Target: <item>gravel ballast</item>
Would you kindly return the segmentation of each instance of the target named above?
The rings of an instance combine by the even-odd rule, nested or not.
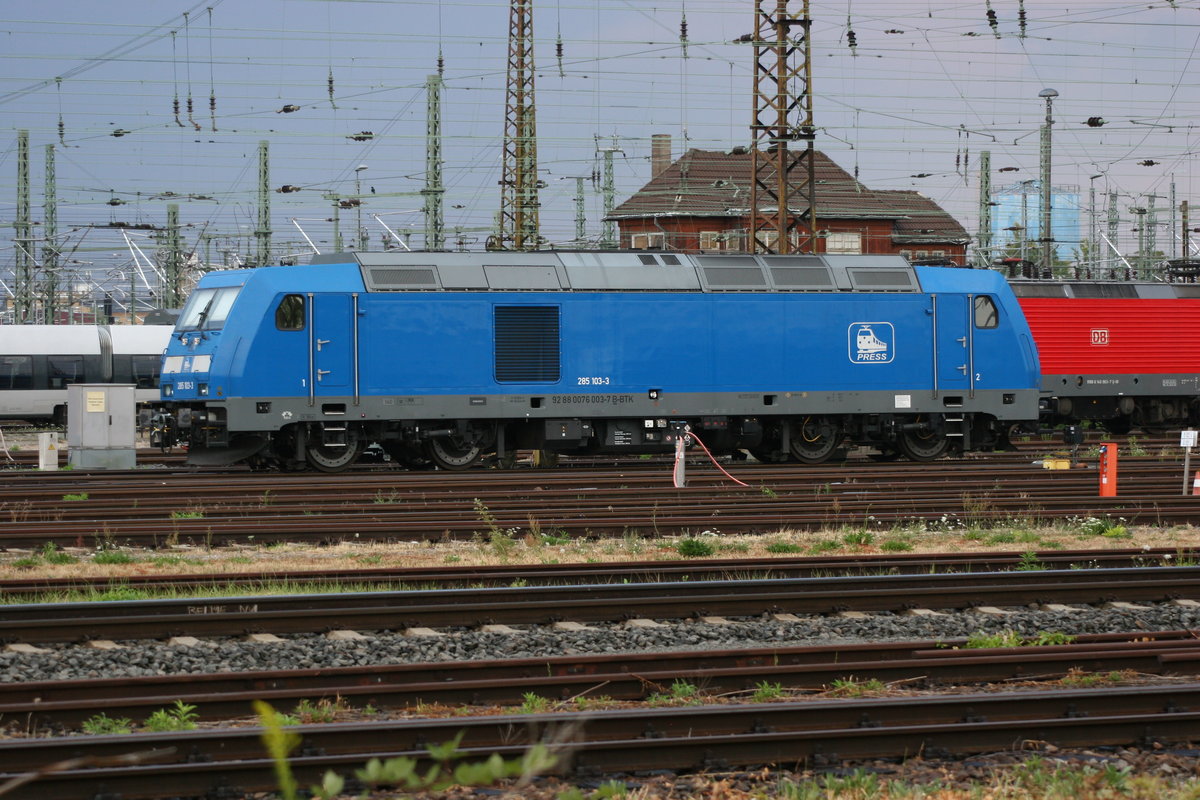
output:
[[[815,616],[788,623],[766,618],[730,619],[731,625],[678,620],[647,629],[598,624],[582,631],[562,631],[549,627],[527,626],[514,633],[487,633],[471,630],[445,630],[441,636],[410,636],[389,632],[370,633],[365,639],[338,641],[314,634],[283,635],[280,642],[256,643],[230,638],[203,639],[191,646],[136,640],[121,642],[121,649],[103,650],[69,644],[43,645],[44,653],[0,652],[0,681],[15,682],[381,665],[386,664],[686,650],[717,650],[758,647],[849,644],[867,642],[965,638],[974,634],[1012,631],[1030,639],[1048,631],[1074,635],[1200,628],[1200,608],[1160,604],[1141,609],[1083,608],[1071,613],[1021,609],[999,616],[959,611],[938,616],[872,615],[861,619]]]

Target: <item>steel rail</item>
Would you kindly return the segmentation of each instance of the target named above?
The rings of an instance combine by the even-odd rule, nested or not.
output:
[[[998,552],[785,557],[730,559],[708,559],[684,562],[660,561],[630,561],[596,565],[579,563],[453,567],[408,567],[263,571],[232,573],[133,574],[106,577],[0,578],[0,596],[14,598],[121,587],[139,590],[237,589],[282,584],[298,586],[326,584],[381,585],[386,584],[423,588],[499,586],[566,583],[604,583],[714,580],[757,577],[814,577],[857,574],[867,575],[948,572],[1000,572],[1028,566],[1031,553],[1040,569],[1092,569],[1102,567],[1156,567],[1197,558],[1200,552],[1187,548],[1140,548],[1105,550],[1031,550],[1021,554]]]
[[[428,764],[427,745],[462,738],[458,752],[469,762],[495,755],[518,759],[532,743],[551,742],[566,760],[560,770],[704,769],[770,763],[803,764],[854,757],[924,755],[1020,749],[1032,742],[1072,747],[1190,740],[1200,717],[1200,684],[1087,690],[1036,691],[738,705],[627,709],[578,714],[563,713],[303,725],[291,729],[301,737],[300,750],[289,762],[302,784],[318,782],[325,769],[348,771],[373,757],[407,756]],[[273,763],[264,757],[259,728],[237,728],[170,733],[0,741],[0,780],[80,757],[107,758],[138,751],[172,752],[173,763],[136,767],[70,769],[40,776],[35,785],[40,800],[78,797],[81,790],[138,798],[275,789]]]
[[[916,607],[961,609],[987,605],[1014,606],[1035,603],[1098,603],[1113,600],[1157,602],[1200,595],[1200,567],[1163,567],[1152,569],[1118,569],[801,578],[637,584],[602,584],[268,596],[239,598],[32,604],[8,606],[0,623],[0,641],[67,642],[90,638],[139,639],[181,635],[239,635],[253,632],[292,633],[337,629],[400,630],[412,627],[471,627],[490,623],[543,624],[559,621],[612,622],[634,617],[662,619],[712,615],[751,616],[777,612],[819,614],[842,610],[895,611]]]
[[[1123,467],[1122,498],[1095,498],[1093,472],[989,467],[976,484],[968,484],[964,467],[942,462],[930,471],[873,464],[825,472],[825,481],[797,468],[762,470],[772,483],[770,492],[697,481],[684,491],[663,487],[664,476],[650,471],[547,473],[480,471],[460,475],[407,473],[332,476],[186,475],[54,479],[44,484],[14,486],[8,500],[0,501],[0,547],[38,547],[49,541],[65,546],[122,543],[158,545],[175,541],[213,543],[230,541],[335,540],[354,538],[428,540],[471,537],[490,524],[502,529],[539,525],[541,530],[578,536],[629,532],[678,533],[718,529],[722,532],[817,528],[848,524],[882,527],[919,521],[988,523],[1106,515],[1124,518],[1129,524],[1200,521],[1200,508],[1191,497],[1179,495],[1173,466],[1145,462]],[[487,505],[490,522],[481,521],[476,500]],[[87,500],[63,501],[70,494]]]
[[[1140,674],[1194,675],[1200,662],[1200,642],[1188,631],[1086,636],[1071,645],[967,649],[965,640],[898,642],[864,645],[763,648],[699,652],[631,653],[596,656],[405,664],[221,674],[25,683],[0,685],[0,716],[20,720],[27,730],[79,724],[99,714],[141,720],[180,701],[193,705],[200,720],[227,720],[250,715],[254,699],[287,709],[302,701],[336,700],[354,707],[410,708],[422,703],[449,706],[474,705],[520,705],[528,693],[557,701],[599,695],[614,701],[640,701],[657,692],[668,693],[675,681],[688,681],[707,695],[745,695],[764,682],[795,690],[822,690],[842,678],[903,683],[906,687],[1057,678],[1076,670],[1087,672],[1135,671]]]

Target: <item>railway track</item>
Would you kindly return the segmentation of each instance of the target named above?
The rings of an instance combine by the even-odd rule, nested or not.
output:
[[[518,760],[533,743],[548,742],[562,772],[707,769],[764,764],[826,763],[852,757],[958,754],[1025,747],[1032,742],[1071,746],[1185,741],[1193,735],[1200,716],[1200,683],[1176,683],[1166,686],[1115,687],[1104,691],[1059,690],[931,695],[914,697],[691,706],[684,708],[641,707],[580,714],[557,713],[303,725],[292,728],[302,745],[289,762],[301,785],[318,783],[326,769],[348,773],[374,757],[410,757],[424,768],[431,764],[428,745],[460,739],[458,752],[470,762],[496,756]],[[277,787],[273,761],[265,757],[257,727],[175,733],[0,741],[0,781],[34,773],[40,800],[55,800],[102,793],[134,798],[205,794],[228,796]],[[135,766],[88,766],[138,752],[151,764]]]
[[[26,730],[73,727],[99,714],[141,720],[180,701],[195,706],[199,720],[229,720],[251,715],[253,700],[262,700],[284,710],[306,700],[315,708],[323,701],[350,708],[411,709],[420,706],[520,706],[528,693],[555,701],[602,696],[612,703],[642,701],[680,681],[696,686],[707,697],[743,697],[765,682],[792,690],[823,691],[840,679],[900,683],[908,689],[1018,680],[1052,680],[1076,671],[1091,673],[1126,671],[1147,675],[1194,675],[1200,664],[1200,642],[1190,630],[1080,636],[1072,644],[1034,647],[970,648],[964,639],[672,652],[378,665],[367,667],[273,670],[236,673],[8,683],[0,686],[0,715],[6,720],[18,719]]]
[[[8,606],[0,622],[0,642],[79,642],[94,638],[132,640],[181,636],[229,636],[263,632],[277,634],[342,630],[401,630],[417,628],[458,628],[490,625],[614,622],[631,619],[683,619],[700,616],[756,616],[766,614],[822,614],[841,611],[882,612],[916,608],[947,609],[1056,603],[1098,604],[1113,601],[1200,601],[1200,567],[1150,568],[794,578],[629,584],[599,584],[218,598],[205,600],[169,599],[99,603],[52,603]]]
[[[1146,457],[1122,461],[1119,497],[1097,498],[1095,471],[1087,469],[1045,471],[1032,464],[963,461],[926,464],[862,464],[809,468],[756,465],[739,472],[751,487],[732,486],[715,469],[694,469],[687,489],[672,489],[667,469],[639,466],[605,470],[531,471],[481,470],[463,473],[364,472],[331,476],[175,471],[137,471],[120,475],[18,472],[0,490],[0,547],[39,547],[50,541],[61,546],[161,545],[185,542],[209,546],[233,542],[468,539],[490,530],[581,537],[635,533],[647,535],[750,532],[853,526],[884,529],[916,523],[949,526],[1039,523],[1069,517],[1108,516],[1134,524],[1200,524],[1200,503],[1180,493],[1180,467]]]
[[[840,575],[925,574],[937,572],[995,572],[1022,569],[1094,569],[1102,567],[1154,567],[1195,559],[1196,553],[1186,549],[1142,548],[1109,550],[1055,550],[1008,553],[943,554],[711,559],[684,562],[652,561],[613,562],[602,565],[579,564],[501,565],[465,567],[381,568],[287,571],[265,570],[239,573],[128,575],[116,577],[0,578],[0,598],[35,598],[77,591],[99,591],[120,587],[143,591],[168,590],[172,592],[253,589],[269,586],[305,587],[331,585],[409,588],[447,588],[600,583],[628,583],[796,577],[816,577]]]

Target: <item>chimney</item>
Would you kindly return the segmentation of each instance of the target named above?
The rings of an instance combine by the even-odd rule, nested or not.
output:
[[[671,163],[671,134],[653,134],[651,138],[651,155],[652,179],[662,173]]]

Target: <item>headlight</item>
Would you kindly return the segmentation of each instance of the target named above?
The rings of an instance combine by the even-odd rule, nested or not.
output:
[[[208,396],[209,392],[209,387],[207,383],[199,383],[197,391],[199,396]]]
[[[174,388],[172,384],[166,383],[161,385],[161,392],[164,397],[168,397],[173,396],[174,392]]]

